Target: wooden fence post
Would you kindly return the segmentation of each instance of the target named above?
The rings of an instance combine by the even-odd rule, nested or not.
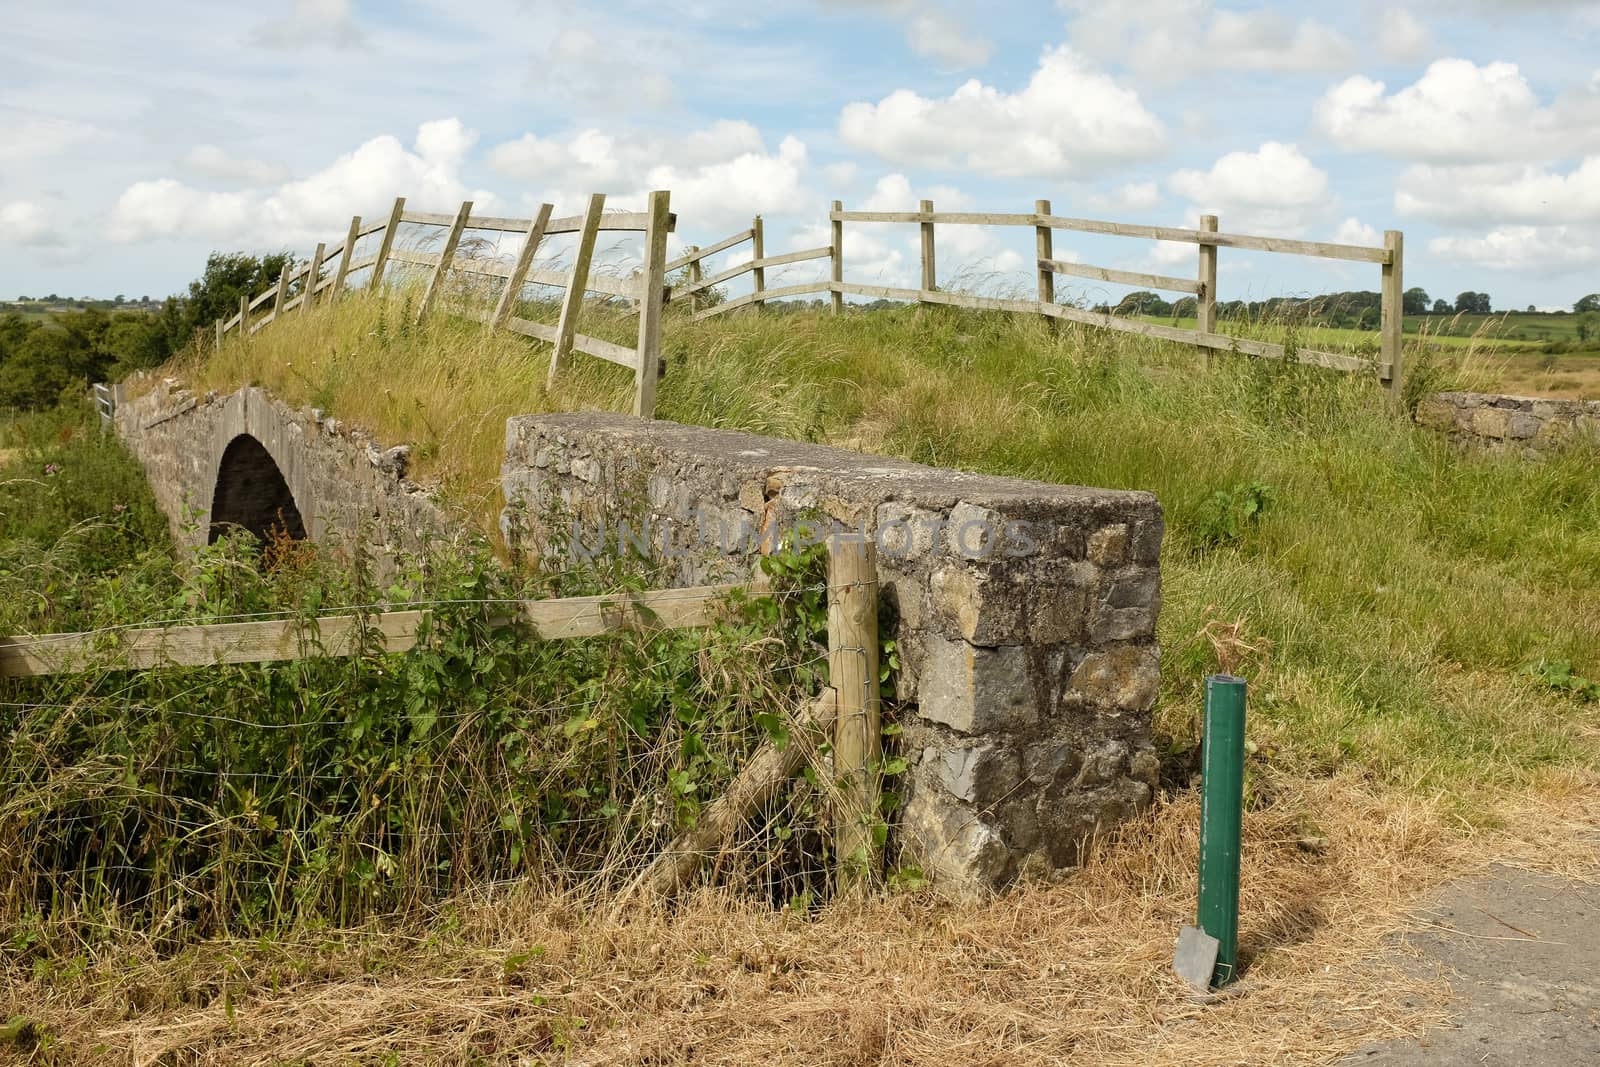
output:
[[[921,223],[921,287],[923,291],[933,291],[937,288],[936,278],[934,225],[930,220]],[[924,215],[930,215],[934,212],[933,201],[923,199],[920,203],[920,212]]]
[[[703,279],[703,270],[700,260],[696,258],[691,260],[687,265],[689,273],[689,281],[691,286],[698,285]],[[691,314],[699,312],[701,305],[701,292],[697,290],[689,294],[690,308]],[[697,255],[699,251],[699,246],[691,246],[686,250],[689,255]]]
[[[836,535],[830,539],[828,578],[830,684],[837,693],[838,716],[835,724],[834,747],[835,770],[840,790],[840,807],[835,820],[835,855],[839,885],[858,883],[878,870],[874,827],[881,818],[879,795],[881,752],[877,594],[874,541],[871,537]]]
[[[388,222],[384,228],[367,288],[371,292],[376,292],[380,288],[386,264],[394,242],[396,233],[401,222],[406,201],[404,197],[396,197]]]
[[[643,247],[643,266],[640,282],[636,375],[633,413],[640,418],[653,418],[659,374],[661,327],[664,299],[670,192],[654,191],[648,196],[648,218]]]
[[[426,286],[417,311],[416,319],[419,323],[445,285],[449,269],[462,234],[468,222],[473,204],[469,201],[464,201],[457,213],[439,255],[439,261]]]
[[[238,332],[241,337],[247,337],[249,333],[250,304],[251,299],[247,290],[240,295]]]
[[[325,243],[318,243],[311,259],[307,266],[301,297],[300,312],[304,314],[310,311],[313,300],[316,286],[319,279],[320,270],[326,248]]]
[[[571,353],[577,320],[584,298],[605,201],[605,193],[595,193],[590,196],[578,242],[571,276],[564,296],[547,378],[547,387],[553,389],[558,374],[565,360]]]
[[[289,268],[286,264],[280,276],[273,307],[272,318],[276,319],[281,314],[287,297],[290,275]]]
[[[1197,329],[1203,333],[1216,333],[1216,304],[1217,248],[1215,244],[1199,243],[1199,260],[1197,306]],[[1201,215],[1199,229],[1203,233],[1216,233],[1218,229],[1218,217],[1214,215]]]
[[[762,216],[754,216],[752,224],[752,239],[753,261],[759,264],[764,257],[764,229]],[[759,313],[764,307],[764,301],[759,298],[765,287],[765,269],[758,266],[753,268],[753,291],[756,298],[752,302],[754,309]]]
[[[1054,271],[1045,263],[1054,259],[1053,248],[1053,232],[1049,226],[1040,225],[1036,227],[1036,257],[1039,261],[1037,278],[1038,290],[1038,299],[1041,304],[1053,304],[1055,300],[1054,293]],[[1035,213],[1041,216],[1049,216],[1052,212],[1049,199],[1038,199],[1035,204]]]
[[[222,348],[225,330],[224,323],[224,319],[220,318],[215,319],[214,330],[214,349],[218,351]]]
[[[353,215],[330,289],[330,295],[336,297],[342,290],[352,261],[354,248],[359,239],[359,233],[362,219]]]
[[[1389,396],[1397,401],[1403,399],[1404,372],[1403,363],[1403,232],[1396,230],[1386,230],[1384,244],[1390,258],[1382,267],[1381,316],[1380,328],[1382,361],[1385,365],[1379,372],[1387,371]]]
[[[511,316],[521,292],[552,213],[553,205],[544,202],[531,221],[525,236],[524,243],[491,318],[491,330],[502,329]]]
[[[840,287],[843,282],[843,221],[835,219],[831,221],[831,280],[833,284],[831,290],[831,312],[836,315],[842,313],[843,297]],[[839,213],[843,211],[842,201],[836,200],[832,204],[832,212]]]

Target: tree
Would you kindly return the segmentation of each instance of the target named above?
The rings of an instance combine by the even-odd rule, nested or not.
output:
[[[286,266],[292,267],[292,257],[288,252],[259,257],[241,253],[214,253],[208,257],[203,276],[190,284],[187,296],[169,298],[162,314],[168,348],[174,353],[190,343],[198,331],[209,331],[217,318],[231,318],[237,311],[241,294],[252,297],[277,281],[279,275]]]
[[[1403,312],[1407,315],[1424,315],[1428,313],[1429,307],[1429,297],[1426,291],[1420,287],[1414,287],[1404,292],[1402,300]]]
[[[1171,313],[1171,305],[1154,292],[1146,291],[1137,291],[1127,295],[1115,308],[1115,314],[1124,316],[1131,315],[1166,316]]]
[[[1432,314],[1449,314],[1452,309],[1450,304],[1445,300],[1441,298],[1435,300],[1432,309]]]
[[[1454,310],[1459,313],[1490,314],[1491,310],[1490,298],[1488,294],[1472,291],[1466,291],[1459,294],[1456,299]]]
[[[1573,309],[1575,313],[1600,312],[1600,293],[1592,293],[1581,298],[1574,304]]]
[[[1576,331],[1580,341],[1586,342],[1593,338],[1600,338],[1600,310],[1582,313],[1578,318],[1576,326]]]

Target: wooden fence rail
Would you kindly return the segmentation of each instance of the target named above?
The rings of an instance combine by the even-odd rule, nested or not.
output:
[[[677,221],[669,209],[669,192],[649,193],[646,211],[605,213],[603,194],[594,194],[582,215],[552,218],[548,203],[532,219],[474,215],[470,200],[452,214],[406,210],[404,198],[397,198],[385,222],[369,223],[354,216],[344,239],[331,247],[319,244],[308,262],[283,272],[273,287],[242,303],[238,313],[215,324],[218,347],[229,333],[254,334],[290,311],[308,311],[318,300],[346,290],[351,276],[370,267],[369,291],[379,288],[390,264],[404,264],[429,270],[417,312],[419,318],[433,309],[452,272],[504,280],[493,314],[475,316],[492,329],[505,329],[552,344],[551,382],[574,351],[601,358],[635,370],[634,414],[653,417],[660,366],[661,311],[666,301],[666,242]],[[578,325],[586,296],[592,292],[629,301],[638,311],[638,331],[633,348],[581,333]],[[593,257],[599,234],[610,232],[641,232],[644,249],[641,269],[631,278],[618,278],[593,272]],[[527,283],[561,288],[561,318],[555,327],[514,317],[515,304]],[[524,239],[514,262],[460,254],[465,234],[482,231],[520,234]],[[578,234],[578,246],[571,270],[533,270],[532,263],[542,241],[557,234]],[[437,252],[395,246],[400,225],[439,229],[442,239]],[[377,234],[377,250],[361,256],[354,255],[358,241]],[[256,319],[252,314],[270,304],[270,311]]]
[[[344,657],[362,654],[375,641],[385,652],[403,652],[413,647],[431,612],[421,609],[363,615],[338,613],[313,620],[281,619],[179,626],[162,626],[99,632],[0,637],[0,677],[30,677],[101,670],[256,663],[319,657]],[[729,597],[739,592],[752,596],[770,595],[764,585],[724,584],[620,594],[526,601],[513,605],[505,620],[526,623],[542,641],[589,637],[625,630],[680,629],[707,626],[719,620]]]
[[[761,221],[712,244],[691,250],[666,265],[668,272],[689,267],[689,280],[671,289],[672,298],[688,297],[697,304],[708,290],[746,274],[754,274],[753,292],[694,312],[696,318],[706,318],[782,297],[829,292],[833,312],[842,311],[844,295],[1043,315],[1198,347],[1280,359],[1291,355],[1286,346],[1218,331],[1216,314],[1218,250],[1224,248],[1379,264],[1382,269],[1380,352],[1376,361],[1354,355],[1297,348],[1292,355],[1300,362],[1343,371],[1376,372],[1396,396],[1403,387],[1402,345],[1402,234],[1387,230],[1384,248],[1220,232],[1216,216],[1202,216],[1198,229],[1121,223],[1052,214],[1049,200],[1038,200],[1032,213],[937,212],[930,201],[922,201],[918,211],[847,211],[835,200],[829,213],[830,246],[766,257],[754,246],[762,232]],[[1036,235],[1037,300],[1002,299],[939,291],[936,279],[936,226],[967,225],[1033,228]],[[919,289],[846,282],[844,278],[843,239],[845,223],[912,224],[919,226]],[[1116,284],[1188,294],[1196,298],[1196,329],[1150,324],[1056,302],[1055,275],[1065,275]],[[1054,250],[1056,230],[1192,244],[1198,247],[1197,271],[1192,278],[1103,267],[1059,258]],[[765,268],[823,258],[830,259],[830,278],[766,289]],[[751,241],[752,258],[706,277],[704,260]]]
[[[870,543],[837,538],[831,545],[829,573],[829,659],[836,677],[846,680],[843,690],[826,689],[796,725],[799,742],[780,746],[769,741],[752,755],[724,795],[657,857],[638,882],[669,894],[686,884],[707,857],[724,848],[756,809],[818,752],[821,736],[808,743],[805,731],[833,729],[837,720],[835,771],[840,776],[835,851],[841,859],[841,878],[853,880],[877,874],[881,858],[870,829],[880,808],[877,589]],[[209,666],[362,655],[374,649],[397,654],[415,647],[431,616],[423,608],[369,615],[337,614],[311,620],[283,619],[0,638],[0,677],[32,677],[114,670]],[[519,602],[504,617],[528,625],[540,641],[582,638],[623,631],[674,630],[711,625],[725,618],[730,595],[771,596],[771,588],[758,582]]]

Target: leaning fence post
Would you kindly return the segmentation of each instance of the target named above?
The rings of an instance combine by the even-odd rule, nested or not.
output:
[[[765,288],[765,272],[763,267],[758,265],[764,260],[764,229],[762,216],[753,217],[752,226],[752,251],[753,263],[759,264],[753,268],[753,292],[755,299],[751,302],[757,313],[764,308],[764,301],[760,298]]]
[[[290,267],[286,264],[281,272],[276,292],[272,315],[274,321],[282,312],[286,301],[290,275]]]
[[[921,200],[920,211],[927,219],[921,223],[921,288],[925,293],[936,290],[936,275],[934,225],[931,218],[934,208],[932,200]]]
[[[238,332],[240,337],[247,337],[249,333],[249,320],[251,299],[248,290],[240,295]]]
[[[831,312],[836,315],[842,313],[843,253],[843,219],[831,217]],[[836,200],[832,202],[831,214],[835,217],[843,212],[842,201]]]
[[[634,414],[642,418],[653,418],[659,373],[661,324],[665,293],[665,271],[668,231],[670,222],[669,191],[655,191],[649,195],[643,253],[643,267],[640,280],[639,313]]]
[[[392,208],[391,214],[384,228],[367,288],[372,292],[378,291],[381,285],[387,261],[393,246],[398,227],[402,220],[406,201],[404,197],[397,197]]]
[[[590,195],[584,218],[571,273],[563,300],[547,378],[547,387],[553,389],[560,369],[572,350],[577,320],[586,292],[586,288],[606,197],[602,192]]]
[[[874,540],[869,536],[837,534],[830,539],[828,578],[829,665],[830,683],[837,693],[838,718],[835,723],[834,758],[840,792],[835,841],[835,856],[839,884],[858,883],[878,870],[875,828],[880,820],[879,787],[881,756],[877,590]]]
[[[1385,246],[1388,256],[1382,267],[1381,318],[1381,350],[1384,367],[1379,370],[1387,372],[1387,383],[1390,396],[1398,401],[1404,396],[1403,383],[1403,232],[1389,229],[1385,233]]]
[[[543,203],[531,221],[512,271],[500,296],[490,322],[491,330],[502,329],[511,316],[522,290],[553,210],[553,204]]]
[[[348,229],[346,237],[330,288],[330,296],[337,297],[342,290],[352,261],[354,247],[359,239],[359,233],[362,221],[360,216],[353,216]]]
[[[325,253],[325,243],[318,243],[311,259],[307,266],[302,290],[300,310],[302,314],[309,312],[319,278],[320,270]]]
[[[417,310],[416,318],[419,323],[431,306],[444,286],[448,276],[448,272],[462,234],[468,222],[473,204],[469,201],[464,201],[458,211],[439,254],[439,261],[425,288]]]
[[[1041,224],[1036,227],[1036,257],[1038,261],[1037,283],[1038,287],[1038,299],[1041,305],[1054,304],[1054,272],[1048,264],[1054,259],[1053,250],[1053,232],[1048,225]],[[1051,202],[1047,199],[1038,199],[1035,204],[1035,211],[1038,216],[1045,217],[1051,215]]]

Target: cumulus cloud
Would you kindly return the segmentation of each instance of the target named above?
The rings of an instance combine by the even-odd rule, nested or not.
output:
[[[210,192],[167,178],[135,183],[122,193],[111,212],[109,232],[113,240],[126,242],[171,237],[305,244],[342,228],[352,214],[378,214],[397,196],[407,196],[409,206],[426,210],[453,210],[465,199],[473,199],[480,210],[493,206],[493,194],[469,192],[460,175],[464,158],[477,136],[454,117],[421,124],[411,150],[390,134],[376,137],[305,179],[286,183],[268,192]]]
[[[1381,247],[1384,243],[1382,234],[1375,228],[1354,217],[1348,217],[1339,224],[1332,237],[1334,243],[1346,244],[1370,247]]]
[[[1126,183],[1108,192],[1092,193],[1085,198],[1084,203],[1093,210],[1108,213],[1125,213],[1150,211],[1160,205],[1163,199],[1158,183],[1154,181]]]
[[[1229,229],[1258,228],[1283,235],[1303,233],[1310,218],[1322,213],[1328,202],[1329,176],[1305,157],[1295,145],[1266,141],[1254,152],[1236,151],[1220,157],[1208,171],[1182,169],[1169,177],[1168,184],[1172,191],[1191,200],[1195,212],[1221,215]]]
[[[1398,213],[1449,224],[1516,223],[1541,224],[1600,222],[1600,155],[1591,155],[1570,172],[1563,173],[1532,164],[1491,164],[1455,167],[1415,166],[1404,171],[1397,182],[1395,205]]]
[[[1405,8],[1387,7],[1379,13],[1375,29],[1377,46],[1382,57],[1394,63],[1411,63],[1426,55],[1432,44],[1431,34],[1426,25]]]
[[[821,0],[824,8],[856,11],[866,9],[877,11],[904,27],[907,43],[916,54],[932,60],[947,72],[985,64],[994,52],[993,42],[970,26],[952,10],[950,5],[933,0]]]
[[[754,215],[817,199],[802,187],[807,165],[807,147],[795,137],[785,137],[774,152],[768,149],[759,130],[747,121],[720,121],[682,137],[616,136],[591,128],[562,137],[540,137],[531,133],[493,147],[487,156],[490,167],[502,176],[538,184],[540,198],[556,203],[574,203],[589,192],[606,191],[619,204],[639,199],[647,189],[670,189],[674,211],[697,228],[731,226]]]
[[[1600,261],[1600,242],[1595,233],[1570,226],[1509,226],[1495,229],[1481,236],[1448,236],[1435,238],[1429,242],[1429,250],[1437,257],[1463,261],[1487,268],[1555,275]]]
[[[248,42],[266,48],[286,50],[320,47],[339,49],[359,48],[366,44],[366,36],[351,14],[349,0],[295,0],[290,13],[257,26],[248,36]]]
[[[6,240],[25,245],[47,245],[55,242],[58,238],[47,213],[40,205],[30,201],[22,200],[0,205],[0,240]]]
[[[186,169],[204,176],[251,185],[266,185],[281,181],[286,175],[284,168],[275,164],[232,154],[215,145],[205,144],[196,146],[186,155],[183,162]]]
[[[1160,154],[1166,144],[1164,124],[1146,109],[1135,91],[1121,87],[1106,74],[1093,70],[1081,56],[1065,46],[1046,52],[1027,86],[1013,94],[971,79],[946,98],[931,99],[904,88],[875,103],[859,102],[847,105],[840,115],[840,134],[848,144],[901,164],[960,169],[1001,177],[1067,177],[1097,174],[1126,162],[1148,159]]]
[[[1238,11],[1217,8],[1210,0],[1150,0],[1136,4],[1110,4],[1095,0],[1061,0],[1060,6],[1072,15],[1070,38],[1084,52],[1119,62],[1142,80],[1169,81],[1181,79],[1202,70],[1259,71],[1293,74],[1349,69],[1358,53],[1349,40],[1333,28],[1311,19],[1296,20],[1269,9]]]
[[[1543,105],[1515,63],[1495,62],[1480,66],[1466,59],[1446,58],[1433,62],[1417,82],[1389,95],[1383,82],[1360,76],[1351,77],[1328,91],[1314,106],[1314,121],[1341,149],[1372,152],[1425,162],[1458,163],[1535,158],[1558,158],[1600,146],[1600,76]]]

